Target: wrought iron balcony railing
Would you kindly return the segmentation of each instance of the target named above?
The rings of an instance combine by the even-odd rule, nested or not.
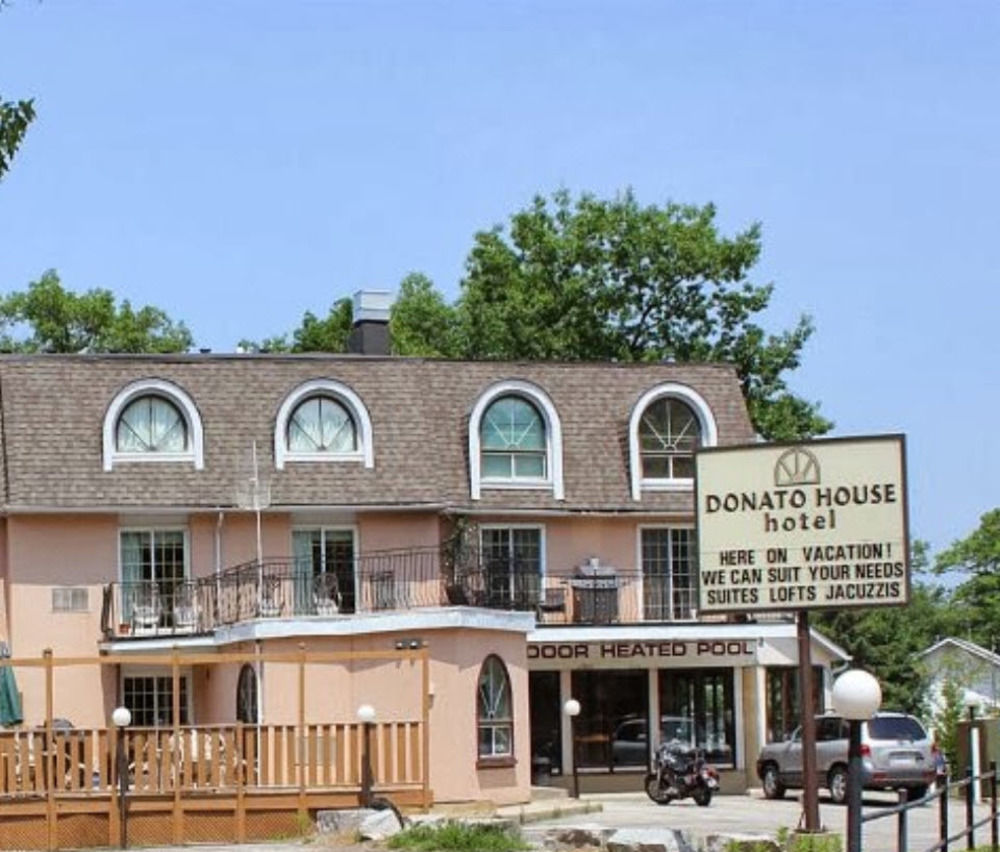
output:
[[[180,581],[170,578],[133,580],[109,584],[105,590],[101,625],[106,637],[142,637],[208,633],[217,628],[258,619],[341,618],[358,614],[449,606],[466,606],[535,612],[540,623],[601,624],[692,620],[696,615],[696,589],[686,578],[646,573],[617,573],[595,576],[573,572],[540,574],[537,563],[491,559],[471,548],[458,553],[431,547],[368,553],[338,563],[317,565],[313,559],[278,558],[245,563],[208,576]]]

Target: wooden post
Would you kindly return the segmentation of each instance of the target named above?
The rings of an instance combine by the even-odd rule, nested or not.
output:
[[[53,696],[54,686],[53,653],[51,648],[46,648],[43,652],[45,671],[45,743],[44,764],[46,783],[46,801],[47,841],[49,851],[58,848],[58,841],[56,825],[55,790],[55,763],[53,729]]]
[[[236,804],[236,843],[246,842],[245,759],[244,727],[242,722],[237,721],[236,726],[235,758]]]
[[[797,622],[798,654],[798,679],[800,703],[800,722],[802,734],[803,802],[803,816],[804,830],[808,833],[815,833],[821,830],[819,815],[818,792],[818,781],[816,765],[815,709],[813,702],[813,677],[811,661],[811,642],[808,610],[799,610]]]
[[[303,824],[307,817],[306,800],[306,762],[305,758],[306,732],[305,728],[306,722],[305,702],[306,686],[306,644],[300,642],[298,648],[298,722],[297,753],[296,757],[298,766],[299,792],[298,811]]]
[[[122,833],[121,814],[119,798],[118,764],[115,758],[117,754],[119,731],[116,725],[111,724],[110,729],[108,761],[111,793],[110,797],[109,824],[109,846],[121,846]]]
[[[181,716],[180,691],[181,680],[180,675],[179,648],[174,644],[171,655],[172,695],[172,716],[173,746],[172,750],[173,782],[174,786],[173,797],[172,830],[174,845],[182,844],[184,837],[184,815],[181,794],[180,764],[181,739],[180,714]]]
[[[431,798],[429,782],[430,738],[430,727],[429,723],[430,707],[430,683],[429,650],[425,645],[421,650],[422,678],[422,755],[421,760],[422,782],[422,805],[425,810],[429,809],[431,805]]]

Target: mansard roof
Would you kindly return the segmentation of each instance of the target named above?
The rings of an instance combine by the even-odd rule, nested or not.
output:
[[[245,471],[252,444],[256,443],[261,472],[270,479],[272,507],[346,506],[413,507],[422,505],[485,510],[545,510],[692,513],[690,492],[648,492],[636,503],[630,493],[627,425],[635,403],[653,387],[670,381],[695,389],[713,411],[720,445],[751,442],[754,436],[733,367],[719,364],[511,362],[479,362],[341,355],[162,355],[0,356],[0,474],[6,511],[210,508],[235,506],[237,482]],[[507,380],[530,382],[543,390],[555,406],[562,424],[565,500],[557,500],[551,490],[484,490],[480,500],[471,500],[468,449],[469,416],[479,397],[493,384]],[[121,463],[106,471],[103,462],[102,425],[113,399],[133,382],[153,379],[177,385],[195,403],[203,431],[204,457],[201,470],[190,463]],[[279,408],[295,387],[320,378],[346,385],[363,401],[371,418],[375,464],[294,462],[276,470],[274,456],[274,429]]]

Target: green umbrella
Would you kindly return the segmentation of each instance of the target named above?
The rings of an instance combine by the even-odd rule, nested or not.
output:
[[[23,721],[22,705],[16,683],[13,667],[8,665],[1,665],[0,670],[0,726],[11,726],[19,724]]]

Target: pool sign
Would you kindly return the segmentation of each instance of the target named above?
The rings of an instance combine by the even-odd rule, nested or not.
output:
[[[904,436],[898,435],[808,441],[794,444],[762,444],[704,449],[696,454],[696,486],[699,568],[699,609],[703,612],[744,612],[833,608],[901,604],[909,600],[909,561]]]

